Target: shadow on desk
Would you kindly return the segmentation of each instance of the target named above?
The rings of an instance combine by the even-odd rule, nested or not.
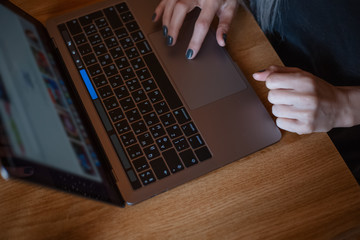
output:
[[[349,128],[335,128],[328,132],[328,134],[334,144],[344,160],[348,167],[349,168],[359,184],[360,184],[360,125]]]

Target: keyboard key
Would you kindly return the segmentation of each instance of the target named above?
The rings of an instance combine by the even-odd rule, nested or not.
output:
[[[128,36],[128,33],[126,29],[125,28],[121,28],[117,30],[115,30],[115,34],[119,40],[120,39],[121,39]]]
[[[124,54],[120,47],[117,47],[112,49],[111,48],[110,53],[113,59],[116,59],[122,56],[124,56]]]
[[[183,124],[191,120],[191,119],[186,110],[184,109],[186,108],[181,108],[181,109],[174,111],[174,115],[177,120],[180,124]]]
[[[147,132],[147,128],[144,121],[142,120],[139,121],[131,124],[131,126],[132,128],[135,133],[136,134],[138,135],[145,132],[146,130]]]
[[[148,160],[151,160],[161,155],[160,154],[160,153],[156,146],[157,145],[151,145],[150,147],[144,148],[145,155]]]
[[[97,30],[94,24],[91,24],[91,25],[84,27],[85,34],[89,36],[90,35],[97,32]]]
[[[139,135],[138,138],[139,142],[142,147],[145,147],[153,143],[154,143],[154,142],[149,132],[146,132],[146,133]]]
[[[198,131],[195,125],[193,124],[195,123],[190,122],[188,123],[181,126],[181,127],[183,131],[186,136],[190,136],[197,133]]]
[[[109,49],[115,47],[119,45],[115,37],[113,37],[106,39],[105,42],[106,45]]]
[[[119,108],[116,109],[109,112],[110,117],[113,122],[116,122],[123,119],[124,117],[124,115],[121,109]]]
[[[95,22],[95,26],[96,25],[98,29],[100,29],[104,27],[108,26],[108,24],[105,18],[100,18],[101,19],[97,19]]]
[[[150,162],[150,164],[155,174],[158,179],[161,179],[165,177],[170,175],[170,173],[163,159],[162,158],[158,158]]]
[[[138,24],[134,21],[130,22],[125,24],[125,25],[127,29],[129,32],[133,32],[139,29],[139,28]]]
[[[85,55],[83,58],[83,60],[85,64],[86,65],[88,66],[93,64],[97,62],[97,61],[94,54],[92,52],[91,54]]]
[[[194,149],[199,147],[205,144],[200,135],[198,134],[192,137],[188,138],[188,142],[189,141],[192,148]]]
[[[129,120],[130,123],[138,120],[142,117],[141,116],[138,110],[139,109],[134,108],[136,109],[133,109],[124,113],[126,114],[128,120]]]
[[[129,37],[125,37],[127,38],[124,38],[119,41],[122,48],[125,49],[126,49],[133,46],[134,45],[131,38]]]
[[[127,151],[131,159],[134,159],[141,156],[142,155],[143,155],[142,151],[139,145],[137,144],[134,145],[127,148]]]
[[[80,45],[87,42],[86,36],[82,33],[78,35],[73,37],[76,44],[79,45]]]
[[[99,57],[98,56],[99,63],[100,61],[101,66],[105,66],[113,62],[113,60],[112,60],[110,55],[108,54],[104,54],[106,55],[103,55]]]
[[[161,122],[163,123],[165,127],[169,126],[175,123],[176,123],[176,121],[172,114],[173,113],[168,112],[170,113],[167,113],[161,116],[160,117]]]
[[[171,172],[174,173],[180,171],[184,169],[184,167],[179,157],[174,149],[171,149],[164,152],[163,151],[163,156],[166,162],[169,167]]]
[[[159,90],[154,90],[156,91],[153,91],[149,93],[148,92],[148,96],[153,104],[154,103],[161,101],[162,100],[163,100],[162,94],[161,94]]]
[[[126,12],[121,14],[120,14],[122,21],[125,22],[125,23],[130,21],[134,19],[134,18],[131,12]]]
[[[126,4],[127,3],[121,3],[115,6],[119,13],[121,13],[125,12],[129,10]]]
[[[139,56],[139,54],[138,50],[134,47],[131,48],[127,50],[125,50],[125,53],[129,59],[131,59],[135,58]]]
[[[195,153],[198,158],[200,161],[204,161],[211,158],[212,156],[212,155],[209,150],[206,146],[203,147],[197,150],[195,150]]]
[[[126,133],[120,136],[120,138],[124,146],[127,147],[131,145],[136,143],[137,141],[133,133],[131,132],[127,132],[129,133]]]
[[[98,44],[102,42],[102,40],[100,36],[101,35],[96,34],[94,35],[92,35],[88,37],[88,39],[91,45],[93,45],[93,46]]]
[[[113,76],[109,78],[109,82],[112,88],[116,88],[122,85],[123,85],[123,83],[122,79],[120,75],[116,75],[114,76]]]
[[[180,153],[179,155],[186,167],[189,167],[193,165],[198,163],[198,161],[195,156],[192,150],[190,149],[189,149],[185,151]]]
[[[173,140],[173,145],[174,143],[175,148],[178,152],[182,151],[188,148],[189,148],[189,144],[188,144],[186,139],[184,137],[180,137],[182,138],[179,138],[175,140]]]
[[[165,113],[169,111],[170,111],[167,105],[163,100],[162,102],[154,104],[155,111],[160,115]]]
[[[102,44],[102,43],[98,45],[93,47],[94,51],[97,56],[107,53],[107,49],[104,44]]]
[[[150,127],[150,130],[154,138],[157,138],[162,136],[165,135],[165,131],[161,124],[157,124],[157,125]]]
[[[92,78],[94,83],[96,87],[99,87],[103,86],[108,83],[104,75],[103,74]]]
[[[147,99],[147,97],[143,89],[139,89],[137,90],[133,92],[132,91],[132,96],[135,102],[138,103],[143,101]]]
[[[125,98],[119,101],[121,106],[124,111],[130,110],[131,109],[135,107],[135,104],[131,97],[126,97],[128,98]]]
[[[140,53],[143,55],[152,51],[151,47],[150,46],[147,41],[144,41],[136,43],[137,48],[138,48]]]
[[[92,52],[92,50],[89,44],[85,43],[87,44],[84,44],[78,47],[79,52],[81,55],[85,55],[91,52]]]
[[[111,97],[107,99],[105,99],[103,103],[104,103],[106,109],[109,110],[113,109],[119,106],[118,102],[115,97]]]
[[[141,69],[136,71],[136,76],[137,74],[138,79],[142,81],[151,77],[151,75],[148,69],[146,68]]]
[[[130,66],[130,65],[126,57],[122,57],[116,60],[115,61],[116,65],[118,68],[120,70],[129,66]]]
[[[157,88],[157,87],[154,80],[152,79],[147,79],[149,80],[142,81],[142,84],[145,90],[145,91],[149,92],[147,91],[151,91]]]
[[[113,95],[113,92],[111,88],[109,87],[111,86],[106,85],[108,86],[105,86],[101,88],[98,89],[98,90],[100,97],[104,99],[105,98],[109,97]]]
[[[122,77],[125,81],[131,79],[135,77],[135,74],[131,67],[128,67],[128,68],[121,70],[120,73]],[[128,89],[131,91],[136,90],[134,89]]]
[[[103,68],[104,72],[107,77],[110,77],[118,73],[118,71],[115,65],[113,64],[108,66],[107,66]]]
[[[150,113],[146,115],[144,115],[144,119],[146,124],[148,125],[146,126],[150,126],[158,123],[159,121],[158,117],[157,116],[153,111],[152,113]]]
[[[95,76],[101,73],[102,73],[102,69],[99,64],[95,64],[89,67],[88,68],[89,73],[91,76]]]
[[[140,174],[140,176],[139,174],[141,180],[144,185],[147,185],[156,181],[156,180],[151,170],[149,170],[145,172]]]
[[[118,133],[120,134],[124,133],[128,131],[130,131],[130,127],[127,121],[128,120],[123,120],[115,124],[115,128],[116,128]]]
[[[163,151],[168,149],[172,147],[172,144],[170,140],[167,136],[163,137],[162,137],[156,140],[156,142],[160,150]]]
[[[108,7],[110,8],[104,9],[104,12],[109,22],[113,29],[115,29],[123,26],[123,24],[120,19],[117,13],[113,7]]]
[[[147,169],[149,168],[149,164],[148,164],[146,159],[144,158],[146,157],[141,157],[141,158],[134,160],[133,163],[134,166],[136,171],[138,172],[142,172],[142,171]]]
[[[145,38],[142,32],[143,31],[138,30],[140,31],[138,31],[131,33],[131,36],[134,42],[137,42],[143,40]]]
[[[181,130],[179,126],[177,125],[173,125],[173,126],[166,128],[166,130],[171,139],[174,139],[183,135]]]
[[[92,13],[79,18],[79,21],[82,26],[85,26],[92,23],[92,21],[98,18],[101,18],[103,15],[101,11],[97,11],[97,12]]]
[[[129,93],[126,87],[125,86],[121,86],[121,87],[114,89],[114,92],[118,99],[121,99],[125,97],[129,96]]]
[[[82,32],[82,29],[77,19],[73,19],[75,20],[72,20],[66,23],[67,26],[72,35],[75,35]]]
[[[100,30],[100,33],[103,39],[105,39],[114,35],[110,27],[106,27],[106,28]]]
[[[142,102],[137,105],[141,114],[145,114],[150,112],[153,111],[152,105],[151,105],[149,101],[146,101]]]
[[[131,64],[134,69],[136,70],[144,67],[145,65],[142,59],[143,58],[138,57],[140,58],[138,58],[131,60]]]
[[[133,80],[126,81],[126,84],[129,90],[130,91],[134,91],[140,88],[141,88],[141,86],[138,80],[136,79],[131,79]],[[130,72],[129,74],[131,75]]]

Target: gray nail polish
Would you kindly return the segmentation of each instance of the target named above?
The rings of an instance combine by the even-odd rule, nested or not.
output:
[[[166,26],[163,26],[163,35],[166,37],[168,33],[168,30]]]
[[[169,36],[167,36],[167,45],[170,46],[172,45],[173,41],[173,37]]]
[[[193,55],[193,50],[192,49],[188,49],[186,53],[186,57],[187,59],[191,59],[191,58]]]

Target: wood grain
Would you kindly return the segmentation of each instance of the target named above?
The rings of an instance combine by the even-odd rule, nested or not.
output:
[[[283,139],[278,143],[195,180],[134,206],[130,206],[123,209],[16,180],[6,181],[0,179],[0,239],[232,239],[349,239],[360,235],[360,194],[359,187],[326,134],[321,133],[301,136],[283,131]],[[269,111],[272,106],[266,101],[267,91],[263,84],[252,80],[251,74],[272,64],[282,64],[249,12],[240,8],[228,37],[228,49],[233,58],[243,71]],[[50,17],[96,1],[74,0],[54,0],[50,1],[30,0],[12,0],[17,4],[43,22]]]

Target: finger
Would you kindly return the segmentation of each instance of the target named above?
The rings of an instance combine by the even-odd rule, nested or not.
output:
[[[273,65],[265,69],[253,74],[253,78],[256,80],[261,81],[266,81],[270,74],[277,73],[293,73],[301,71],[300,69],[296,68],[279,66],[275,65]]]
[[[317,100],[316,96],[310,94],[306,94],[292,90],[278,89],[274,89],[276,90],[270,90],[268,94],[268,101],[273,104],[293,105],[302,108],[308,108],[312,106],[316,106],[316,102]]]
[[[170,46],[175,44],[181,27],[183,23],[187,13],[195,7],[195,6],[187,4],[187,3],[183,1],[180,1],[176,3],[173,13],[173,15],[169,24],[168,33],[168,45]]]
[[[309,128],[304,126],[300,121],[293,119],[281,118],[277,118],[276,121],[277,126],[282,129],[287,131],[292,132],[299,134],[308,134],[312,132],[314,132]]]
[[[177,0],[166,0],[165,8],[163,14],[162,18],[163,28],[163,32],[164,36],[167,36],[168,34],[168,27],[170,23],[172,15],[173,15],[174,8]]]
[[[236,1],[235,0],[234,4],[230,4],[228,5],[223,9],[222,9],[218,15],[219,19],[219,23],[217,28],[216,35],[217,41],[220,46],[224,47],[226,44],[226,40],[227,32],[229,31],[230,25],[234,16],[235,13],[238,6],[238,2]]]
[[[208,8],[203,8],[195,24],[195,25],[192,37],[189,44],[188,49],[186,53],[186,58],[191,59],[195,58],[200,49],[203,42],[209,29],[211,23],[215,15],[217,9],[215,5],[210,5],[206,7]]]
[[[163,0],[163,2],[162,0],[156,8],[155,7],[154,13],[152,19],[153,22],[157,22],[161,17],[164,11],[167,1],[168,0]]]
[[[313,122],[315,116],[313,111],[306,109],[301,109],[291,105],[282,105],[276,104],[272,106],[272,112],[274,116],[281,118],[295,119],[300,121],[310,123],[308,122]]]

